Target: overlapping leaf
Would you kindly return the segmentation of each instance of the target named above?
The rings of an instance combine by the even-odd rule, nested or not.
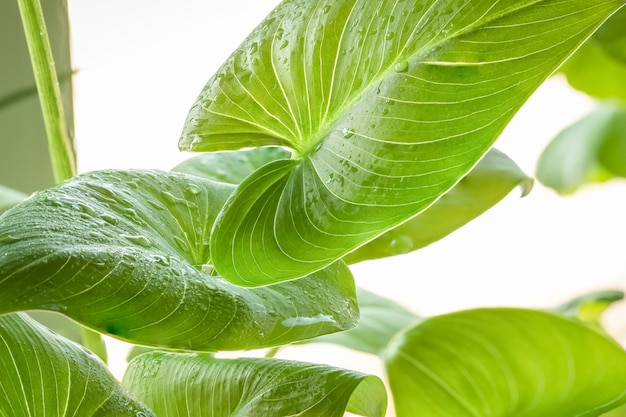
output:
[[[563,65],[562,72],[566,75],[569,82],[575,88],[595,97],[603,99],[616,99],[626,102],[626,33],[624,29],[626,25],[626,9],[622,9],[614,15]]]
[[[184,149],[208,151],[277,144],[293,148],[299,159],[275,162],[258,171],[235,192],[218,220],[213,238],[215,268],[227,279],[243,285],[259,285],[303,276],[329,264],[422,211],[464,177],[490,147],[507,122],[538,85],[623,2],[619,0],[571,0],[441,1],[289,0],[282,3],[249,37],[208,83],[190,112],[179,146]]]
[[[234,186],[183,174],[154,171],[103,171],[77,177],[56,187],[40,192],[0,217],[0,313],[20,310],[43,309],[61,312],[92,328],[135,343],[173,348],[205,350],[245,349],[286,343],[353,327],[358,317],[353,279],[345,264],[339,263],[299,281],[250,290],[232,285],[212,273],[209,238],[214,219]]]
[[[147,407],[133,399],[129,393],[117,383],[101,361],[94,355],[81,347],[49,331],[23,313],[0,315],[0,416],[6,417],[39,416],[54,417],[77,416],[112,417],[146,417],[155,415]]]
[[[306,417],[342,417],[346,410],[367,417],[383,417],[386,407],[386,393],[383,383],[376,377],[322,365],[271,359],[217,359],[205,356],[173,354],[154,352],[139,356],[131,362],[124,379],[124,385],[153,409],[161,417],[185,416],[194,417],[267,417],[301,416]]]
[[[403,329],[415,324],[420,320],[418,316],[392,300],[383,297],[365,290],[358,288],[357,292],[359,301],[360,319],[357,327],[344,332],[340,332],[322,336],[305,342],[306,343],[330,343],[335,344],[359,351],[379,355],[383,352],[392,338]]]
[[[626,178],[626,107],[606,104],[565,129],[551,141],[539,158],[536,175],[540,182],[560,193],[565,194],[573,193],[585,183],[601,182],[617,177]]]
[[[626,352],[617,343],[583,324],[548,313],[521,309],[480,309],[449,314],[425,320],[410,330],[397,337],[385,353],[387,371],[398,417],[428,416],[432,417],[455,416],[495,417],[548,417],[597,416],[626,402]]]
[[[348,254],[344,259],[349,264],[367,260],[407,253],[424,247],[444,237],[485,212],[518,186],[522,187],[522,195],[526,195],[532,187],[533,180],[523,173],[518,166],[503,153],[492,148],[469,173],[447,193],[420,215],[382,235],[353,252]]]

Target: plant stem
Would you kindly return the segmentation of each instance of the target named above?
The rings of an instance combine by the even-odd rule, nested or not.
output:
[[[41,6],[39,0],[18,0],[19,7],[31,60],[44,120],[55,181],[59,183],[71,177],[76,175],[76,166],[71,139],[68,130],[62,104],[60,90],[53,59],[50,44]]]
[[[42,8],[39,0],[17,0],[30,56],[48,140],[49,151],[55,182],[59,183],[76,175],[77,174],[75,157],[72,143],[67,126],[62,101],[59,84]],[[107,358],[106,347],[99,333],[80,326],[82,342],[84,346],[96,354],[106,362]]]

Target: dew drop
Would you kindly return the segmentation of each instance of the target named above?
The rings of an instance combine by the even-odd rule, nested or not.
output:
[[[152,246],[152,242],[146,236],[140,235],[129,235],[123,234],[120,236],[131,242],[140,246],[145,247],[147,248]]]
[[[332,6],[328,5],[326,6],[322,9],[322,13],[324,14],[328,14],[330,12],[331,8],[331,7]]]
[[[346,139],[348,139],[354,136],[355,133],[354,130],[353,130],[349,128],[345,128],[342,130],[343,136]]]
[[[196,195],[200,194],[201,190],[197,185],[193,184],[189,184],[187,188],[190,193],[194,195]]]
[[[391,40],[395,37],[395,33],[393,32],[388,32],[385,37],[386,40]]]
[[[397,63],[394,67],[394,71],[399,73],[403,73],[408,71],[409,67],[409,65],[408,61],[404,61]]]
[[[119,220],[117,217],[105,213],[100,215],[100,218],[106,222],[112,225],[117,225]]]

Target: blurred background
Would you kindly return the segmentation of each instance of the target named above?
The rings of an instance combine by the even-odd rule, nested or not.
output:
[[[74,73],[73,93],[65,82],[68,104],[73,96],[76,147],[80,172],[109,168],[170,168],[193,155],[177,151],[177,141],[187,112],[209,77],[269,11],[279,4],[277,0],[231,0],[227,2],[193,0],[165,1],[145,0],[100,2],[48,0],[49,25],[62,46],[69,32],[63,17],[67,6],[71,31],[71,67],[68,54],[61,46],[56,56],[60,74]],[[487,213],[441,241],[411,254],[358,264],[353,269],[358,285],[393,299],[422,316],[481,306],[550,307],[587,292],[605,289],[626,290],[626,183],[623,179],[584,187],[572,196],[563,197],[537,183],[531,193],[520,200],[517,190]],[[557,133],[598,106],[595,101],[571,88],[563,76],[558,74],[547,81],[524,106],[495,145],[507,154],[529,175],[533,175],[541,151]],[[0,97],[21,93],[26,97],[0,108],[0,128],[13,130],[0,130],[0,182],[27,193],[52,184],[42,128],[36,128],[34,117],[18,118],[12,111],[19,106],[37,106],[28,81],[5,87]],[[330,347],[306,346],[287,349],[279,357],[327,363],[367,371],[381,372],[374,358]],[[606,314],[606,328],[621,342],[626,344],[626,302],[613,306]],[[115,352],[110,360],[118,377],[124,369],[125,344],[106,339]],[[24,67],[16,72],[16,77],[29,73],[26,49],[15,48],[19,59],[26,59]],[[0,28],[2,51],[11,39],[4,21]],[[9,17],[10,2],[1,2],[0,17]],[[0,63],[0,80],[7,79],[7,58]],[[22,182],[29,176],[37,179],[29,183]]]

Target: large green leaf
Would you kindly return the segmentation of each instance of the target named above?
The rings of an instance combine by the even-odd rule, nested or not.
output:
[[[81,347],[55,334],[22,313],[0,315],[0,417],[63,417],[67,416],[120,417],[126,416],[141,417],[155,416],[152,412],[142,404],[133,399],[129,393],[117,383],[101,361],[93,354]]]
[[[322,336],[307,341],[304,343],[330,343],[335,344],[359,351],[379,355],[383,352],[390,340],[399,332],[420,320],[418,316],[392,300],[386,298],[357,287],[360,315],[359,326],[344,332],[340,332]]]
[[[573,87],[595,97],[603,99],[619,99],[626,102],[626,30],[626,9],[622,9],[614,15],[563,65],[562,70]]]
[[[26,198],[26,195],[16,190],[0,185],[0,215],[4,212]]]
[[[626,177],[626,107],[606,104],[565,129],[552,140],[540,156],[537,166],[536,176],[541,183],[563,194],[573,193],[583,184],[593,182],[600,182],[617,177]]]
[[[626,402],[626,351],[615,342],[583,324],[545,312],[519,309],[494,308],[464,311],[427,319],[395,338],[385,354],[386,367],[398,417],[430,416],[523,417],[588,417],[597,416]]]
[[[231,152],[204,153],[191,158],[179,164],[172,170],[182,172],[212,180],[232,184],[238,184],[260,167],[274,161],[284,159],[290,159],[291,154],[288,150],[278,147],[261,147]]]
[[[344,260],[348,263],[354,263],[366,260],[402,254],[422,248],[441,239],[483,213],[498,202],[518,186],[522,186],[522,195],[526,195],[532,187],[533,180],[523,173],[517,165],[503,153],[492,148],[469,173],[447,193],[420,215],[391,230],[346,256]]]
[[[0,217],[0,312],[39,309],[58,311],[96,330],[140,344],[185,349],[208,350],[246,349],[287,343],[353,327],[358,319],[354,282],[345,264],[339,263],[299,281],[250,290],[235,286],[214,275],[210,263],[209,234],[215,217],[234,186],[184,174],[155,171],[102,171],[77,177],[58,186],[38,193]]]
[[[298,159],[268,164],[244,181],[228,202],[212,236],[216,269],[228,280],[243,285],[260,285],[303,276],[331,263],[428,207],[466,175],[485,153],[523,102],[608,16],[624,4],[622,0],[506,0],[495,2],[491,0],[396,0],[287,0],[280,4],[244,42],[210,80],[191,110],[179,146],[185,150],[208,151],[277,144],[293,148]]]
[[[154,352],[139,356],[132,361],[124,378],[124,385],[139,398],[147,404],[161,417],[187,416],[192,417],[275,417],[293,416],[312,417],[340,417],[347,410],[353,413],[369,417],[383,417],[386,407],[386,394],[384,385],[378,378],[347,370],[322,365],[271,359],[217,359],[206,356],[174,354]]]

